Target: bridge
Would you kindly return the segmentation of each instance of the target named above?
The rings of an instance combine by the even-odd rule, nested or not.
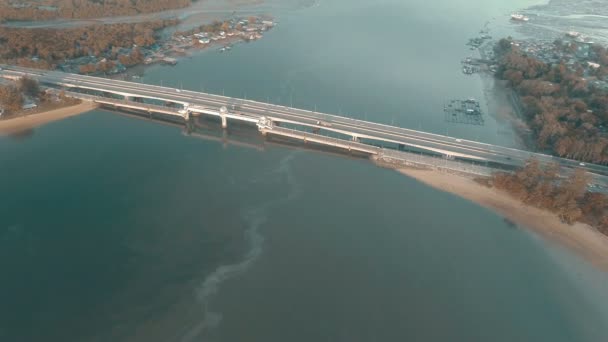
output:
[[[12,66],[0,65],[0,77],[16,79],[25,76],[38,80],[41,84],[66,91],[72,96],[109,106],[165,114],[187,122],[194,116],[213,116],[219,118],[224,129],[233,121],[254,125],[264,135],[273,135],[368,154],[374,158],[383,160],[404,158],[406,152],[443,157],[447,161],[467,162],[492,168],[513,169],[522,166],[529,158],[535,158],[544,164],[557,163],[568,173],[575,168],[582,168],[604,183],[608,175],[608,167],[527,151],[393,126],[307,110],[249,100],[147,84],[96,77]]]

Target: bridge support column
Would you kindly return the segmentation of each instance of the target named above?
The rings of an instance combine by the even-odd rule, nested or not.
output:
[[[355,142],[359,142],[359,137],[355,136],[352,136],[352,141]]]
[[[219,111],[219,115],[220,114],[222,128],[227,128],[227,121],[226,114],[228,114],[228,110],[227,107],[223,106],[222,106]]]

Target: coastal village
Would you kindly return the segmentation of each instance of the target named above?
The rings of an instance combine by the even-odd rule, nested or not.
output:
[[[238,43],[255,41],[263,38],[264,34],[276,25],[272,18],[265,16],[250,16],[246,18],[236,17],[222,22],[218,21],[202,25],[187,31],[176,32],[169,37],[149,46],[139,46],[135,44],[129,48],[119,48],[104,52],[98,56],[92,55],[66,60],[58,65],[58,69],[69,73],[100,74],[112,75],[125,72],[129,66],[140,64],[148,65],[155,64],[161,64],[174,65],[178,63],[179,57],[187,55],[190,51],[214,48],[220,53],[229,51]]]
[[[523,52],[547,64],[553,64],[563,62],[570,67],[575,68],[582,67],[587,75],[591,77],[597,72],[601,65],[596,62],[598,56],[593,48],[594,42],[580,36],[575,32],[569,32],[561,39],[549,41],[528,39],[526,40],[510,40],[510,44],[517,47]],[[483,38],[472,38],[473,44],[469,43],[466,45],[471,45],[474,50],[479,50],[480,58],[469,56],[462,60],[463,70],[463,74],[472,74],[483,71],[495,72],[497,61],[495,57],[494,48],[497,42],[489,40],[488,44],[481,43],[477,44]],[[607,87],[608,83],[600,82],[597,84],[603,87]]]
[[[235,43],[242,42],[249,42],[263,38],[264,33],[274,27],[275,23],[272,19],[264,17],[250,17],[246,18],[234,18],[221,23],[217,22],[211,25],[204,25],[195,29],[185,32],[179,32],[174,35],[171,42],[165,51],[169,53],[174,52],[179,54],[188,49],[197,48],[205,48],[211,46],[220,46],[217,51],[222,52],[229,51]],[[156,61],[162,61],[164,57],[160,54],[146,59],[146,64],[154,63]]]
[[[594,42],[577,32],[567,32],[562,39],[551,42],[543,41],[526,40],[513,42],[518,47],[529,56],[533,57],[547,64],[554,64],[562,62],[572,70],[579,70],[585,80],[594,86],[603,89],[608,90],[608,81],[606,77],[605,71],[600,63],[598,63],[600,56],[597,49],[594,48]]]
[[[548,65],[555,65],[562,64],[571,71],[576,72],[587,85],[602,90],[608,90],[608,67],[605,62],[606,50],[585,35],[575,31],[569,31],[554,39],[514,39],[510,37],[497,41],[493,40],[488,27],[489,21],[479,32],[479,35],[469,39],[466,44],[470,50],[478,52],[478,57],[468,56],[461,61],[462,73],[468,75],[484,72],[493,76],[498,72],[501,63],[500,58],[496,53],[497,49],[506,48],[500,44],[506,44],[517,49],[526,56]],[[481,111],[468,109],[465,103],[473,103],[474,99],[465,100],[450,100],[443,109],[446,114],[446,122],[457,123],[465,123],[482,124]],[[516,13],[510,16],[511,23],[515,25],[528,25],[530,17]],[[514,108],[521,110],[521,105],[515,93],[512,99]],[[606,127],[600,126],[600,131],[606,132]]]
[[[574,159],[584,158],[589,162],[601,163],[604,159],[603,151],[608,144],[608,123],[606,113],[608,94],[608,51],[604,45],[592,38],[592,34],[579,32],[572,29],[553,32],[555,34],[513,38],[506,37],[496,41],[491,39],[486,24],[477,37],[469,39],[467,45],[480,55],[467,57],[462,60],[462,72],[467,75],[483,73],[502,83],[507,90],[506,100],[510,102],[516,119],[526,123],[520,130],[531,148],[541,148],[544,152]],[[446,113],[446,122],[469,123],[477,113],[462,106],[463,101],[453,101],[443,109]],[[530,30],[537,16],[529,17],[519,14],[512,14],[510,20],[516,28]]]
[[[571,70],[579,69],[587,81],[597,87],[608,90],[607,70],[598,61],[601,57],[598,53],[598,47],[592,39],[579,32],[569,30],[556,39],[517,39],[507,38],[510,44],[518,48],[527,55],[549,65],[564,62]],[[462,73],[469,75],[483,71],[493,73],[497,71],[498,60],[495,55],[495,46],[500,43],[493,40],[487,28],[488,22],[485,27],[479,31],[479,36],[470,39],[466,44],[472,51],[479,51],[479,58],[469,56],[462,60]],[[525,25],[530,21],[529,17],[516,13],[510,16],[510,20],[515,24]]]

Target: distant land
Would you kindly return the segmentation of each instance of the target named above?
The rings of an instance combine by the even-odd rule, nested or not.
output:
[[[0,22],[9,20],[16,21],[63,19],[71,19],[80,18],[87,19],[111,16],[136,15],[137,14],[158,12],[191,6],[192,0],[82,0],[78,1],[66,0],[43,0],[39,1],[29,0],[10,0],[0,2]]]
[[[531,128],[536,139],[537,148],[562,157],[604,165],[608,164],[608,85],[607,81],[608,69],[608,51],[604,47],[574,40],[557,40],[552,44],[534,44],[506,39],[501,39],[495,47],[498,66],[495,76],[499,79],[506,80],[509,88],[513,90],[517,99],[523,109],[522,118]],[[537,51],[536,55],[549,56],[544,59],[535,55],[530,51]]]

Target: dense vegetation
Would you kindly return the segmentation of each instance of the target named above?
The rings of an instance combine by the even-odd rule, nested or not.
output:
[[[491,185],[499,189],[506,191],[527,204],[554,212],[565,222],[572,223],[577,221],[585,223],[595,227],[604,234],[608,235],[608,195],[601,193],[588,191],[589,176],[583,169],[578,169],[568,178],[559,178],[559,168],[557,164],[544,167],[535,159],[528,161],[525,167],[514,174],[508,173],[496,173],[491,180]]]
[[[24,101],[23,96],[20,90],[16,86],[10,85],[0,85],[0,108],[4,110],[3,116],[9,116],[21,110]]]
[[[94,18],[115,16],[122,15],[137,15],[135,14],[158,12],[173,9],[186,7],[191,4],[191,0],[36,0],[22,1],[9,0],[7,1],[0,1],[0,21],[7,20],[45,20],[61,18]]]
[[[503,39],[496,46],[499,67],[496,74],[499,78],[507,80],[509,84],[520,97],[523,105],[525,118],[535,135],[539,148],[549,151],[559,156],[606,165],[608,161],[608,134],[606,130],[608,126],[608,92],[593,85],[590,80],[603,78],[608,72],[608,54],[605,48],[597,46],[593,47],[590,59],[602,65],[587,76],[581,64],[568,65],[562,61],[551,66],[525,54],[509,40]]]
[[[150,22],[133,24],[122,24],[100,25],[66,29],[27,29],[0,27],[0,61],[11,64],[49,69],[53,67],[58,63],[64,60],[83,56],[108,54],[109,59],[119,59],[118,52],[121,48],[131,48],[135,45],[140,46],[148,46],[157,42],[156,31],[162,28],[175,24],[176,20],[163,20]],[[135,64],[128,57],[122,56],[126,65]],[[137,55],[132,58],[141,58]]]
[[[57,104],[73,104],[78,100],[71,99],[61,95],[54,99],[44,91],[42,91],[37,81],[23,76],[15,85],[0,85],[0,107],[4,109],[3,117],[10,117],[20,112],[24,103],[26,98],[39,104],[44,106],[54,102]]]
[[[24,102],[24,98],[26,97],[33,100],[46,100],[45,95],[41,90],[37,81],[23,76],[15,85],[4,85],[0,86],[0,105],[4,110],[6,115],[9,116],[20,111]]]

